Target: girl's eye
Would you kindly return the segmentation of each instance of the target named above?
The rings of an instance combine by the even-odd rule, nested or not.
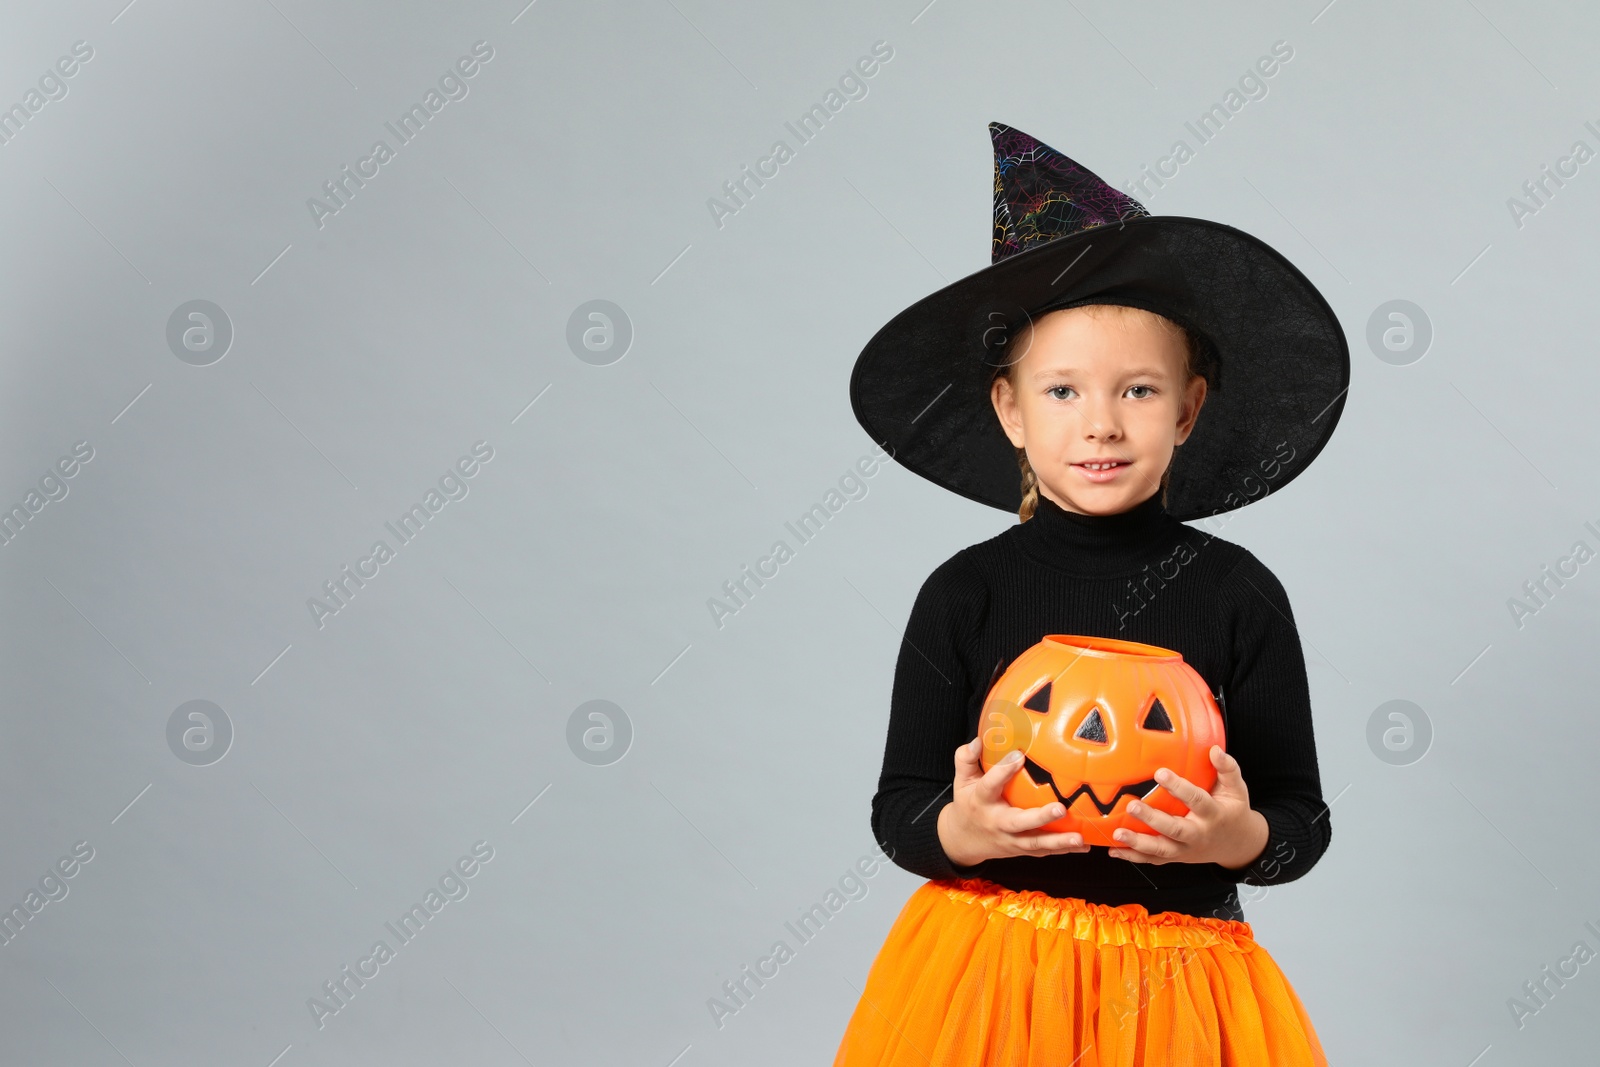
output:
[[[1048,388],[1046,394],[1057,400],[1066,400],[1070,397],[1059,395],[1061,391],[1072,392],[1072,387],[1067,385],[1060,385]],[[1144,390],[1144,394],[1134,396],[1133,399],[1144,399],[1153,393],[1154,387],[1147,385],[1136,385],[1129,388],[1129,392],[1136,390]]]

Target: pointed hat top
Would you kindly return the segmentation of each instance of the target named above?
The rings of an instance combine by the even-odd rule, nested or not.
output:
[[[989,123],[994,155],[994,213],[992,264],[1043,242],[1095,227],[1151,214],[1142,204],[1114,188],[1075,161],[1024,132],[997,122]]]

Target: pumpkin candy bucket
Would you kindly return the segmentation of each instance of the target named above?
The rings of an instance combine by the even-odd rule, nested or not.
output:
[[[1190,809],[1156,782],[1154,772],[1163,766],[1209,792],[1217,777],[1209,756],[1210,745],[1225,745],[1224,719],[1206,683],[1175,651],[1143,643],[1096,637],[1049,634],[1014,660],[991,686],[980,715],[981,761],[985,772],[1015,748],[1023,751],[1023,767],[1008,781],[1003,794],[1015,807],[1034,808],[1060,801],[1067,813],[1042,828],[1054,832],[1079,832],[1088,845],[1118,846],[1112,835],[1119,827],[1146,834],[1156,831],[1126,812],[1128,798],[1136,798],[1156,809],[1180,817]]]

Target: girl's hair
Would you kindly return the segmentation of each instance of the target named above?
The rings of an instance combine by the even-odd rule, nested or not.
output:
[[[1162,328],[1179,336],[1183,340],[1185,351],[1185,386],[1197,376],[1206,378],[1210,387],[1216,387],[1215,362],[1204,339],[1193,330],[1156,313],[1133,307],[1111,304],[1093,304],[1065,310],[1078,310],[1097,318],[1109,313],[1120,316],[1141,315],[1153,318]],[[1032,518],[1037,508],[1039,493],[1037,477],[1029,462],[1024,448],[1015,448],[1021,475],[1022,501],[1019,511],[1019,519],[1025,522]],[[1032,332],[1024,327],[1014,333],[1004,346],[1002,362],[991,377],[991,384],[1003,376],[1016,388],[1015,368],[1023,353],[1016,352],[1024,336]],[[1166,504],[1171,468],[1170,463],[1162,475],[1160,485],[1162,504]]]

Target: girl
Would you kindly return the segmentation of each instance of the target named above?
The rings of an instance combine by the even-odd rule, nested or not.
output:
[[[1326,851],[1332,830],[1318,775],[1304,662],[1285,591],[1248,550],[1184,524],[1281,488],[1315,458],[1337,421],[1348,379],[1348,351],[1336,318],[1307,279],[1257,238],[1201,219],[1160,219],[1035,138],[993,123],[996,163],[994,264],[903,311],[866,346],[852,376],[852,401],[861,424],[911,470],[965,496],[1017,512],[1022,523],[958,552],[930,574],[915,601],[897,661],[882,773],[872,807],[873,832],[899,865],[928,879],[906,903],[879,953],[837,1053],[835,1067],[1031,1065],[1307,1065],[1327,1062],[1298,995],[1243,919],[1235,884],[1276,885],[1302,877]],[[1217,782],[1207,791],[1163,768],[1155,778],[1191,810],[1179,819],[1129,799],[1127,810],[1155,833],[1121,833],[1118,847],[1087,846],[1078,834],[1042,831],[1063,809],[1014,809],[1000,794],[1022,759],[981,770],[978,715],[990,685],[1017,655],[1050,633],[1116,637],[1176,650],[1213,690],[1225,717],[1227,748],[1211,747]]]

